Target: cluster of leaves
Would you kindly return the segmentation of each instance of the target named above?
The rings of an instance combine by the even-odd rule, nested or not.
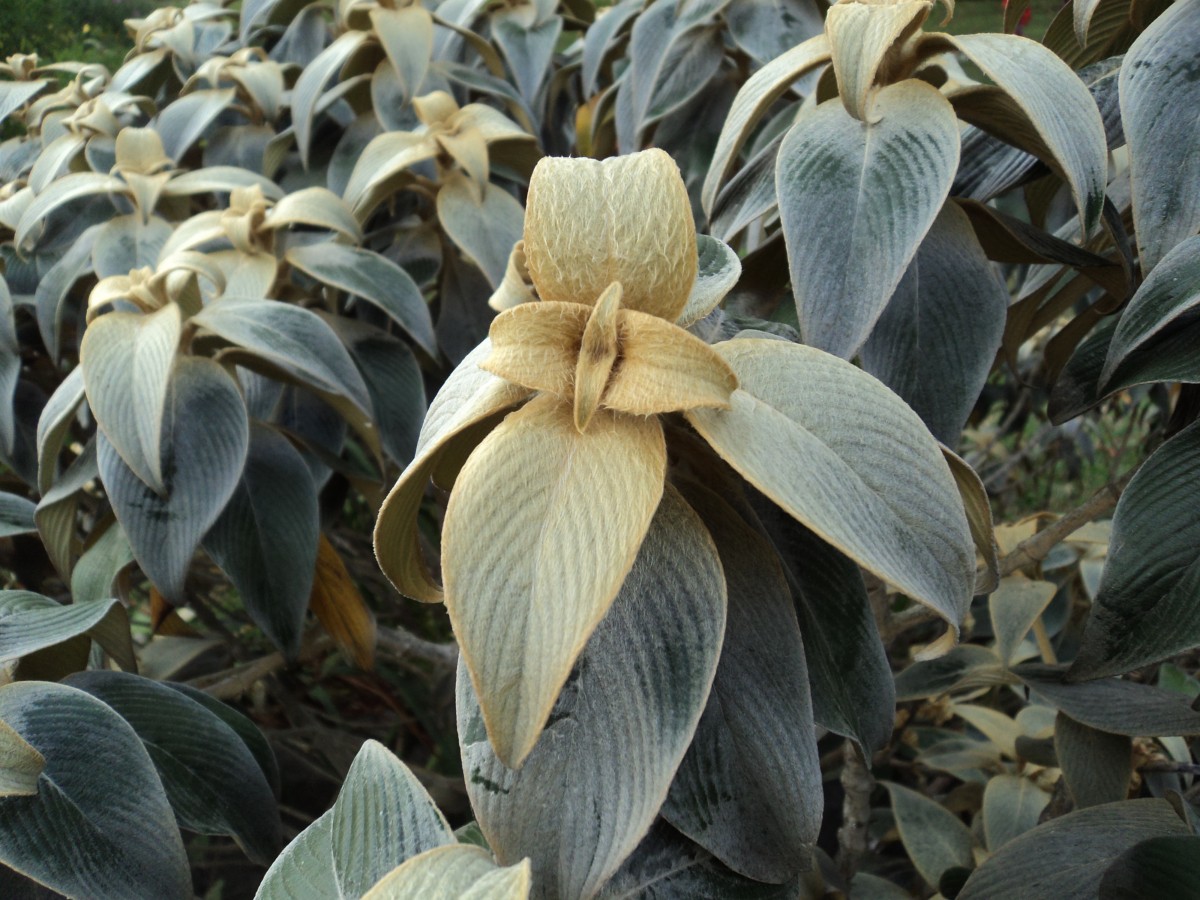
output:
[[[119,69],[12,55],[0,69],[0,337],[0,524],[16,586],[0,605],[0,860],[11,883],[27,877],[72,897],[191,896],[180,829],[232,838],[267,871],[260,897],[902,896],[928,888],[948,897],[1127,896],[1149,880],[1182,891],[1198,858],[1191,735],[1200,733],[1188,671],[1163,664],[1154,679],[1112,679],[1200,646],[1195,553],[1200,437],[1196,403],[1200,228],[1198,0],[1072,0],[1038,42],[1010,34],[951,35],[927,27],[930,1],[625,0],[601,12],[585,0],[510,3],[247,0],[164,8],[127,23],[134,46]],[[322,646],[322,628],[364,668],[386,645],[451,677],[456,656],[399,630],[377,631],[340,537],[375,514],[378,564],[402,594],[445,607],[457,641],[457,737],[473,825],[454,833],[410,770],[375,743],[357,755],[335,804],[281,852],[280,772],[264,735],[213,694],[239,693]],[[1165,385],[1153,452],[1133,477],[1058,521],[993,527],[985,486],[956,449],[999,362],[1039,386],[1057,423],[1144,384]],[[279,652],[197,687],[170,682],[216,633],[244,657],[227,622],[251,622]],[[130,621],[147,608],[153,632],[188,635],[168,666]],[[441,532],[440,577],[429,552]]]

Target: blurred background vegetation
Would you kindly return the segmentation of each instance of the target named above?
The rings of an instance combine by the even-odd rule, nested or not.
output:
[[[102,63],[112,70],[119,66],[129,48],[130,42],[123,23],[125,19],[143,16],[160,4],[154,0],[3,0],[0,4],[0,59],[15,53],[38,53],[43,60],[66,60]]]

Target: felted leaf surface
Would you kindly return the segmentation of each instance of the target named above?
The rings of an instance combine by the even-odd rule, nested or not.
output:
[[[702,206],[707,216],[712,216],[718,192],[735,163],[738,154],[754,127],[775,101],[781,97],[796,80],[806,73],[829,61],[830,53],[828,38],[822,32],[794,47],[762,66],[740,87],[724,123],[701,192]]]
[[[255,900],[324,900],[342,897],[333,865],[331,838],[334,811],[332,807],[304,829],[279,855],[267,870],[255,895]]]
[[[485,340],[455,368],[431,403],[418,439],[415,456],[384,501],[375,527],[374,542],[377,559],[384,572],[402,594],[427,602],[440,602],[443,594],[422,559],[418,542],[417,521],[420,504],[439,456],[453,438],[474,424],[515,405],[527,397],[531,392],[479,368],[479,364],[492,353],[491,342]]]
[[[361,297],[381,309],[407,333],[430,356],[436,357],[437,351],[431,315],[419,288],[405,270],[390,260],[375,252],[330,242],[324,242],[290,249],[286,257],[288,262],[325,284]]]
[[[1200,837],[1193,835],[1150,837],[1131,847],[1118,857],[1106,871],[1099,885],[1099,900],[1132,900],[1143,897],[1175,898],[1183,900],[1197,896],[1196,872],[1200,870]]]
[[[917,870],[929,885],[936,886],[945,871],[953,866],[971,868],[973,864],[971,833],[959,818],[934,800],[918,792],[894,783],[884,782],[892,800],[892,808],[904,847]]]
[[[0,591],[0,660],[18,659],[39,650],[55,646],[81,634],[92,637],[126,669],[135,669],[127,613],[119,600],[111,598],[62,605],[47,597],[29,591]]]
[[[952,447],[955,443],[985,383],[1001,343],[1009,298],[1006,290],[975,236],[965,213],[952,202],[942,207],[860,353],[863,367],[886,384],[916,411],[937,438]]]
[[[524,245],[529,272],[542,300],[592,304],[613,281],[621,282],[624,292],[622,306],[674,321],[684,309],[698,270],[695,231],[686,190],[673,160],[660,149],[601,161],[547,157],[540,162],[531,180],[525,220]],[[645,209],[655,209],[655,216],[646,217]]]
[[[239,736],[208,709],[182,693],[148,679],[131,674],[97,670],[74,674],[64,682],[101,700],[118,713],[133,728],[149,753],[180,826],[201,833],[234,836],[254,861],[265,864],[274,858],[282,842],[282,828],[275,799],[260,765]]]
[[[1200,711],[1193,710],[1185,696],[1147,685],[1114,678],[1106,678],[1084,683],[1071,683],[1065,680],[1066,667],[1029,663],[1012,668],[1013,672],[1032,690],[1073,719],[1098,730],[1131,737],[1189,735],[1200,734]]]
[[[179,307],[172,303],[149,315],[117,312],[102,316],[87,326],[81,346],[81,366],[89,405],[109,443],[138,478],[155,491],[164,492],[162,433],[172,371],[181,334],[182,321]]]
[[[1060,712],[1056,716],[1054,740],[1055,754],[1077,809],[1123,800],[1127,797],[1133,770],[1132,740],[1127,736],[1108,733],[1087,726]]]
[[[802,116],[783,139],[775,165],[778,201],[802,335],[807,343],[849,359],[866,340],[946,199],[959,160],[958,122],[948,102],[938,91],[920,81],[908,80],[879,90],[873,102],[874,123],[852,118],[840,101],[828,100]]]
[[[453,832],[422,785],[404,764],[378,742],[371,740],[364,743],[351,766],[333,808],[329,831],[338,897],[359,898],[392,870],[408,859],[433,848],[455,844]]]
[[[656,419],[640,419],[599,411],[583,434],[576,430],[570,406],[544,394],[509,416],[480,443],[460,472],[445,515],[442,549],[447,608],[479,698],[491,740],[502,760],[518,766],[537,740],[551,708],[585,642],[612,603],[633,562],[661,496],[666,459],[662,430]]]
[[[660,814],[735,871],[760,881],[785,882],[802,869],[821,824],[822,790],[804,648],[787,581],[773,547],[716,494],[701,486],[685,485],[684,495],[703,520],[718,547],[728,591],[727,625],[721,655],[708,703]]]
[[[486,276],[493,289],[501,284],[512,248],[521,237],[524,218],[524,211],[519,201],[500,187],[488,183],[484,188],[482,200],[476,198],[471,182],[464,175],[448,178],[437,194],[438,218],[446,233],[471,261],[475,263]]]
[[[1097,390],[1103,396],[1129,380],[1120,376],[1129,371],[1132,356],[1142,351],[1157,351],[1157,355],[1162,355],[1164,339],[1168,340],[1182,326],[1194,325],[1200,313],[1200,236],[1193,236],[1183,240],[1164,255],[1154,270],[1149,273],[1120,316],[1112,336]],[[1190,381],[1200,377],[1200,363],[1192,367],[1197,372]]]
[[[974,34],[947,37],[952,44],[1013,99],[1028,118],[1044,146],[1049,150],[1069,185],[1087,236],[1099,225],[1107,179],[1107,144],[1103,122],[1096,104],[1086,86],[1061,58],[1035,41],[1013,34]]]
[[[937,445],[913,411],[877,381],[853,366],[817,349],[773,340],[739,339],[715,345],[740,380],[729,410],[698,409],[684,413],[705,440],[748,481],[824,540],[866,568],[932,608],[956,628],[974,587],[974,549],[966,518],[954,481]]]
[[[254,422],[251,427],[247,456],[237,487],[217,520],[204,537],[203,546],[233,582],[249,615],[271,640],[291,657],[298,652],[316,564],[319,517],[316,488],[305,461],[287,439],[267,426]]]
[[[1012,840],[1035,827],[1043,810],[1050,801],[1050,795],[1035,784],[1031,779],[1015,775],[1001,774],[990,778],[984,791],[982,812],[984,833],[988,849],[995,852]]]
[[[530,877],[528,862],[504,869],[499,868],[485,850],[469,845],[455,844],[426,851],[404,862],[382,879],[364,896],[364,900],[463,900],[468,897],[483,900],[522,900],[528,896]]]
[[[191,356],[177,358],[171,377],[163,423],[162,460],[165,493],[156,493],[126,465],[102,432],[98,436],[98,459],[103,485],[143,571],[169,600],[180,600],[193,553],[237,486],[248,448],[248,425],[245,407],[238,386],[215,361]]]
[[[696,515],[668,488],[620,594],[586,646],[554,708],[546,731],[518,771],[505,768],[492,750],[465,666],[460,664],[458,682],[458,721],[468,792],[485,836],[502,864],[531,858],[534,897],[592,897],[628,856],[651,825],[700,718],[716,667],[724,628],[725,584],[715,548]]]
[[[1112,540],[1101,580],[1071,673],[1074,678],[1091,678],[1125,672],[1159,660],[1200,643],[1200,561],[1196,559],[1195,544],[1200,538],[1200,524],[1195,519],[1195,499],[1200,493],[1200,424],[1192,424],[1166,442],[1148,458],[1123,492],[1114,514]]]
[[[1133,214],[1142,273],[1148,275],[1174,246],[1200,228],[1200,160],[1191,150],[1200,138],[1200,122],[1193,113],[1200,99],[1200,83],[1194,73],[1195,51],[1194,36],[1200,28],[1200,1],[1186,0],[1172,5],[1143,31],[1127,52],[1118,77],[1121,118],[1129,149]]]
[[[0,862],[62,893],[104,900],[186,900],[193,895],[188,863],[172,811],[149,756],[132,728],[108,706],[80,690],[62,685],[30,681],[10,684],[0,690],[0,718],[46,759],[36,795],[0,797]]]
[[[1061,898],[1065,900],[1093,900],[1107,867],[1128,848],[1148,838],[1186,834],[1186,828],[1166,801],[1158,799],[1141,799],[1102,805],[1068,814],[1040,825],[1008,843],[986,861],[972,874],[959,894],[959,900],[1017,900],[1031,896]]]

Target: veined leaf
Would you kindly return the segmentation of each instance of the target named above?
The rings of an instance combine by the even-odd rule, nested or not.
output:
[[[534,24],[525,25],[516,15],[505,16],[501,14],[494,20],[493,37],[507,61],[515,82],[523,98],[532,104],[537,96],[551,63],[556,45],[562,32],[563,22],[561,16],[554,15]]]
[[[234,88],[197,90],[179,97],[164,108],[152,122],[152,126],[162,137],[163,150],[177,164],[195,142],[201,138],[212,123],[235,100],[236,92]]]
[[[407,767],[378,742],[366,741],[357,755],[334,804],[330,833],[333,862],[340,896],[360,897],[397,866],[416,855],[441,846],[457,846],[452,830],[424,788]]]
[[[990,778],[984,791],[982,811],[984,833],[988,849],[993,853],[1022,834],[1036,827],[1041,813],[1050,801],[1050,795],[1036,785],[1031,779],[1016,775],[1001,774]]]
[[[316,108],[327,83],[370,36],[370,32],[351,30],[342,34],[303,69],[293,89],[291,109],[297,144],[302,163],[307,167]]]
[[[1133,737],[1144,736],[1151,737],[1200,734],[1200,712],[1191,708],[1187,697],[1151,686],[1115,678],[1108,678],[1082,683],[1071,683],[1065,679],[1066,667],[1027,663],[1011,669],[1033,691],[1073,719],[1100,731]]]
[[[403,132],[389,132],[375,136],[360,153],[342,194],[360,222],[365,222],[373,210],[392,192],[412,166],[437,156],[439,146],[426,135]]]
[[[430,478],[441,454],[455,437],[474,425],[517,404],[529,396],[531,392],[481,369],[478,364],[489,356],[492,348],[486,339],[455,368],[431,403],[419,436],[414,457],[381,506],[374,533],[374,545],[380,567],[401,593],[424,602],[441,602],[442,594],[421,557],[417,529],[419,508]]]
[[[611,605],[634,560],[661,496],[666,459],[663,435],[658,421],[598,411],[585,433],[577,432],[569,404],[544,394],[509,416],[479,444],[460,473],[446,511],[442,545],[447,608],[478,695],[488,733],[501,761],[518,767],[534,745],[583,645]]]
[[[1040,895],[1073,900],[1096,897],[1099,884],[1108,866],[1126,849],[1147,838],[1187,834],[1186,827],[1165,800],[1157,799],[1140,799],[1094,807],[1050,820],[1009,842],[980,866],[971,876],[958,896],[960,900],[1016,900],[1028,896],[1032,884]]]
[[[89,172],[80,172],[66,175],[55,181],[43,192],[35,197],[22,214],[15,231],[14,244],[18,247],[25,247],[34,228],[47,216],[64,204],[89,196],[100,194],[128,194],[129,190],[125,182],[115,176]]]
[[[701,192],[702,206],[706,215],[712,216],[718,192],[733,166],[738,154],[754,127],[775,101],[779,99],[798,78],[830,60],[830,50],[827,38],[822,32],[788,51],[765,65],[751,76],[738,91],[720,134]]]
[[[172,811],[149,756],[132,728],[108,706],[80,690],[58,684],[20,681],[0,688],[0,718],[46,759],[36,795],[0,797],[0,862],[63,894],[107,900],[186,900],[193,896],[188,862]]]
[[[362,239],[361,229],[348,205],[341,197],[326,188],[315,186],[290,193],[278,201],[266,214],[262,225],[267,228],[279,228],[299,224],[308,225],[336,232],[356,242]]]
[[[1172,336],[1172,326],[1193,325],[1200,314],[1200,235],[1184,239],[1168,251],[1146,278],[1121,314],[1109,347],[1097,389],[1103,396],[1118,386],[1122,369],[1129,370],[1131,366],[1124,365],[1130,356],[1143,349],[1150,350]],[[1200,378],[1200,363],[1194,366]]]
[[[298,652],[316,568],[319,516],[316,488],[306,463],[289,441],[267,426],[252,422],[246,460],[237,486],[222,512],[203,539],[204,548],[231,579],[253,621],[291,658]]]
[[[934,800],[918,792],[897,784],[884,782],[890,796],[898,830],[906,851],[923,879],[932,886],[936,886],[945,870],[954,867],[973,868],[973,842],[970,831],[956,816]]]
[[[1183,0],[1172,5],[1139,35],[1125,56],[1119,76],[1119,93],[1122,123],[1129,148],[1132,206],[1142,273],[1148,275],[1174,246],[1200,228],[1200,157],[1190,151],[1200,140],[1200,121],[1192,114],[1200,100],[1200,84],[1192,71],[1196,50],[1193,36],[1200,30],[1200,0]]]
[[[873,124],[852,118],[839,101],[827,101],[801,117],[783,140],[777,160],[777,194],[802,336],[807,343],[849,359],[866,340],[942,206],[953,179],[959,156],[958,126],[951,106],[932,86],[911,79],[882,89],[875,95]]]
[[[1098,897],[1102,900],[1124,900],[1137,897],[1186,898],[1196,894],[1195,874],[1200,868],[1200,837],[1192,835],[1174,835],[1148,838],[1134,845],[1123,853],[1108,867],[1098,887]]]
[[[363,900],[523,900],[528,897],[530,884],[530,867],[527,860],[510,868],[499,868],[485,849],[468,845],[456,844],[429,850],[404,862],[382,879],[364,895]]]
[[[1194,550],[1200,531],[1194,512],[1195,499],[1200,493],[1200,423],[1194,423],[1163,444],[1140,468],[1122,494],[1113,517],[1113,534],[1099,589],[1070,675],[1075,678],[1090,678],[1126,672],[1200,644],[1200,564]]]
[[[423,82],[432,56],[434,33],[434,21],[428,10],[419,6],[391,9],[376,5],[369,12],[372,25],[398,77],[402,95],[406,101],[411,101],[417,94]]]
[[[715,345],[739,377],[740,388],[732,394],[730,410],[696,409],[684,415],[725,460],[796,519],[864,567],[936,611],[957,629],[974,587],[974,547],[959,494],[940,449],[913,412],[873,378],[853,366],[819,350],[780,341],[741,339]]]
[[[247,413],[238,386],[218,364],[208,359],[187,356],[178,358],[171,375],[164,421],[161,453],[164,491],[160,494],[147,486],[124,462],[102,432],[97,436],[100,472],[107,494],[144,572],[168,600],[182,600],[184,583],[194,552],[236,488],[246,456],[248,441]]]
[[[826,18],[825,32],[829,39],[833,65],[837,80],[840,98],[847,112],[855,118],[867,122],[876,121],[869,100],[877,80],[879,71],[895,46],[919,31],[932,6],[931,0],[905,0],[901,2],[884,5],[861,3],[837,3],[831,6]]]
[[[516,242],[521,239],[525,213],[519,201],[504,189],[485,183],[482,201],[477,198],[474,184],[464,175],[458,174],[448,178],[438,191],[437,200],[438,218],[447,235],[484,274],[494,290],[502,282],[509,257]]]
[[[115,312],[99,317],[85,331],[80,351],[84,382],[90,407],[108,441],[131,471],[149,487],[160,494],[165,491],[163,461],[163,426],[171,379],[182,331],[182,318],[179,306],[171,303],[151,314]]]
[[[1077,809],[1123,800],[1127,797],[1133,772],[1133,748],[1130,736],[1113,734],[1095,729],[1077,721],[1060,711],[1055,722],[1054,744],[1055,755]]]
[[[1019,576],[1010,576],[1001,580],[988,602],[988,607],[996,642],[996,652],[1006,665],[1016,662],[1015,655],[1021,643],[1054,597],[1058,587],[1052,583],[1045,581],[1032,581]]]
[[[786,882],[804,868],[821,823],[822,791],[805,652],[788,584],[774,548],[715,493],[696,484],[683,485],[684,498],[700,515],[716,544],[725,574],[728,595],[727,622],[721,657],[708,702],[661,813],[669,822],[738,873],[769,883]]]
[[[31,501],[23,497],[7,493],[0,493],[0,538],[21,534],[33,533],[37,530],[34,515],[36,505]]]
[[[482,830],[502,865],[531,858],[535,897],[592,897],[632,851],[651,824],[696,727],[712,683],[724,629],[725,585],[716,550],[699,520],[673,490],[668,488],[632,569],[611,609],[593,634],[555,706],[548,729],[518,770],[506,769],[491,749],[465,664],[460,663],[457,700],[459,731],[468,791]]]
[[[305,308],[274,300],[225,297],[209,304],[191,320],[251,353],[277,366],[318,391],[347,400],[364,413],[371,414],[370,398],[365,384],[344,347],[326,323],[316,314]]]
[[[861,351],[862,367],[885,383],[914,409],[937,438],[952,447],[955,443],[985,383],[1001,344],[1009,298],[1007,291],[975,237],[966,215],[954,203],[947,203],[938,214]]]
[[[1019,105],[1058,164],[1070,188],[1082,222],[1085,237],[1097,227],[1102,212],[1107,174],[1107,144],[1103,123],[1095,101],[1079,77],[1055,54],[1036,42],[1016,35],[992,34],[943,36]]]
[[[286,255],[287,262],[325,284],[363,298],[382,310],[394,321],[430,356],[436,358],[437,350],[429,308],[418,286],[403,268],[380,254],[362,249],[329,242],[291,248]]]
[[[25,81],[7,81],[0,84],[0,124],[12,113],[30,101],[44,88],[52,83],[47,79],[36,79]]]
[[[255,894],[255,900],[316,900],[340,896],[340,888],[334,871],[331,839],[334,810],[331,808],[315,820],[289,843],[267,870]]]
[[[114,598],[63,605],[49,598],[27,591],[0,591],[0,660],[18,659],[42,649],[54,646],[80,635],[86,635],[95,640],[127,670],[135,669],[127,614],[121,602]]]
[[[741,277],[742,267],[736,252],[721,240],[705,235],[697,235],[698,259],[697,275],[684,308],[675,323],[685,328],[702,319],[715,309]]]
[[[64,683],[91,694],[111,707],[132,727],[150,755],[180,826],[200,833],[234,836],[256,862],[265,864],[277,854],[282,838],[278,807],[264,773],[240,737],[218,717],[189,697],[164,685],[132,674],[91,670],[71,676]]]

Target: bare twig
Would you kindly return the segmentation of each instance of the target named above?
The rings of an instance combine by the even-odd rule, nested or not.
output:
[[[838,841],[837,863],[848,883],[855,872],[858,861],[866,852],[868,827],[870,816],[870,795],[874,785],[874,779],[853,741],[847,739],[843,746],[843,764],[840,780],[844,792],[842,823],[837,833]]]
[[[1159,773],[1200,775],[1200,763],[1193,763],[1168,760],[1152,760],[1140,766],[1137,770],[1142,773]]]
[[[457,665],[458,655],[457,645],[453,643],[437,643],[428,641],[402,629],[379,626],[377,630],[377,651],[392,657],[397,661],[420,661],[429,663],[440,668],[452,669]]]
[[[193,680],[189,683],[218,699],[227,700],[242,696],[257,682],[283,668],[288,663],[282,652],[276,651],[250,662]],[[331,645],[332,639],[326,634],[318,634],[303,643],[297,661],[308,660]]]
[[[1105,486],[1086,502],[1065,514],[1043,530],[1018,544],[1015,549],[1000,560],[999,571],[1001,577],[1009,575],[1028,565],[1042,561],[1052,549],[1077,530],[1114,509],[1123,491],[1136,471],[1136,467],[1123,476]]]

